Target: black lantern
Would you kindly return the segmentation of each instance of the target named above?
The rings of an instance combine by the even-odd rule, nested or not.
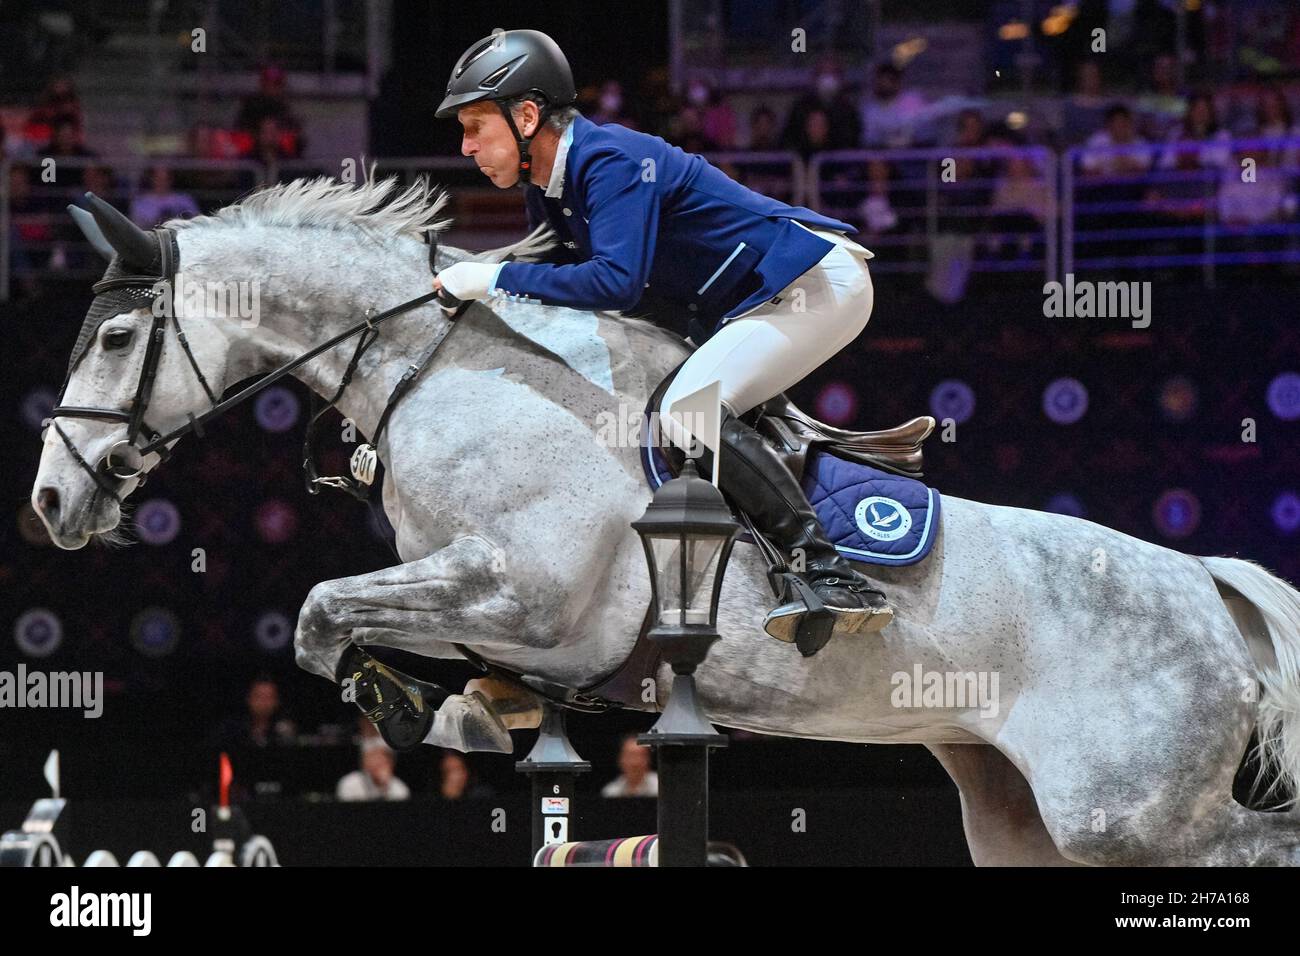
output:
[[[698,475],[693,459],[687,459],[680,476],[664,484],[656,493],[644,516],[631,524],[642,538],[652,583],[652,627],[648,636],[663,645],[664,655],[677,673],[689,673],[704,659],[710,645],[718,639],[716,624],[721,585],[734,541],[740,530],[720,492],[709,482]]]
[[[707,857],[708,827],[708,749],[725,746],[728,739],[713,728],[699,703],[693,674],[719,636],[716,627],[721,585],[734,541],[739,529],[718,489],[698,475],[693,460],[688,459],[680,475],[659,488],[643,517],[631,525],[642,538],[651,577],[653,624],[647,636],[662,646],[664,659],[675,671],[668,703],[656,724],[637,741],[657,749],[660,771],[659,814],[660,866],[705,866]]]

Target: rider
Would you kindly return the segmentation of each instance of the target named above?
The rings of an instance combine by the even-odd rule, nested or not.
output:
[[[649,302],[662,307],[651,317],[671,325],[663,305],[690,319],[690,335],[697,348],[682,366],[659,407],[661,427],[673,443],[685,449],[693,437],[670,412],[673,402],[718,380],[723,408],[720,453],[720,486],[785,553],[796,557],[793,569],[833,614],[834,634],[878,630],[893,618],[886,600],[829,542],[799,483],[772,447],[740,416],[796,384],[855,339],[870,318],[874,292],[866,263],[872,254],[844,236],[855,228],[802,207],[790,206],[745,188],[705,161],[655,137],[615,125],[597,126],[574,110],[575,89],[569,64],[555,41],[536,30],[498,31],[471,46],[455,64],[437,118],[457,117],[464,128],[462,150],[499,189],[523,185],[530,226],[549,222],[566,248],[548,262],[457,263],[441,271],[433,286],[463,300],[504,294],[584,310],[644,311]],[[800,598],[770,612],[764,626],[770,635],[795,643],[809,657],[831,638],[831,628],[800,628],[809,606]]]

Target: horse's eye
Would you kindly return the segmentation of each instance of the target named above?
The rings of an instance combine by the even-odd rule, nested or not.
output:
[[[115,350],[124,348],[130,341],[133,333],[129,328],[125,330],[118,330],[107,333],[104,337],[104,345],[106,349],[111,349]]]

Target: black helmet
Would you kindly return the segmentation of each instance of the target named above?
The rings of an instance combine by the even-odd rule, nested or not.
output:
[[[576,100],[576,92],[568,61],[555,41],[542,32],[530,30],[513,30],[496,32],[471,46],[460,58],[453,69],[444,98],[435,115],[440,119],[452,117],[461,107],[483,101],[496,101],[519,144],[521,182],[528,182],[530,166],[528,147],[531,137],[522,138],[504,101],[530,93],[540,93],[546,101],[542,108],[543,121],[551,110],[572,105]]]

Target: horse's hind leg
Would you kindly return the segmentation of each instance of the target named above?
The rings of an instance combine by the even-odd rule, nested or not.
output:
[[[956,783],[960,793],[964,828],[973,862],[978,866],[1063,866],[1078,865],[1060,855],[1043,822],[1033,793],[1020,771],[996,747],[980,744],[942,744],[928,747]]]
[[[495,552],[488,542],[475,536],[465,536],[425,558],[362,575],[322,582],[313,588],[300,613],[295,640],[296,661],[305,669],[335,681],[340,662],[350,645],[378,644],[437,657],[453,656],[448,639],[471,645],[485,640],[517,638],[525,616],[521,603],[514,598]],[[512,751],[508,728],[535,725],[542,712],[536,702],[520,701],[521,692],[508,693],[496,682],[474,681],[463,695],[450,695],[439,707],[424,742],[461,750]],[[391,693],[410,679],[387,668],[398,678],[387,686]]]

